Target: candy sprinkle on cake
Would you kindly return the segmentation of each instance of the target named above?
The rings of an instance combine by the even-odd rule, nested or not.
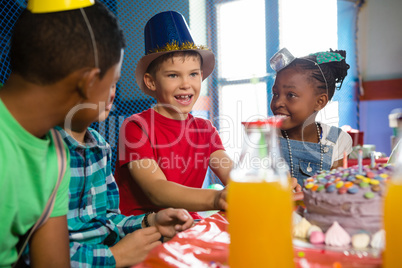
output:
[[[378,164],[372,168],[368,166],[364,166],[361,173],[357,166],[346,168],[340,168],[321,172],[305,180],[303,187],[305,208],[304,217],[308,222],[319,227],[326,233],[335,222],[351,236],[360,235],[355,237],[355,243],[363,244],[362,239],[366,239],[362,233],[372,236],[383,228],[382,224],[383,212],[383,201],[386,190],[387,182],[393,170],[393,166],[385,164]]]

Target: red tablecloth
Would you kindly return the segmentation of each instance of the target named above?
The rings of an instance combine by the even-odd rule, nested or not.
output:
[[[217,213],[201,221],[191,228],[179,234],[169,241],[159,246],[150,252],[145,261],[134,268],[158,267],[191,268],[216,267],[224,268],[229,267],[228,260],[230,237],[227,231],[227,227],[228,223],[223,213]],[[327,267],[330,268],[347,268],[351,267],[362,268],[368,268],[381,267],[381,258],[373,256],[362,251],[354,251],[328,250],[324,247],[320,248],[311,248],[300,245],[300,243],[294,243],[294,258],[296,267],[305,268]]]
[[[389,158],[387,157],[383,157],[385,158],[380,158],[375,160],[375,163],[379,164],[383,164],[387,163]],[[349,167],[353,166],[358,165],[358,160],[356,159],[348,159],[348,165]],[[363,165],[370,165],[371,161],[370,158],[361,159],[364,161],[362,161]]]

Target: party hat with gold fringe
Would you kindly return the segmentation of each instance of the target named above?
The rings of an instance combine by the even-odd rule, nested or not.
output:
[[[142,91],[143,90],[147,95],[150,92],[147,88],[144,82],[144,75],[148,67],[152,61],[166,53],[191,50],[199,53],[202,59],[203,64],[202,65],[203,79],[207,78],[213,71],[215,64],[215,57],[212,51],[206,47],[201,45],[196,45],[193,40],[190,30],[184,17],[181,13],[174,11],[165,11],[155,15],[149,19],[144,28],[145,54],[140,60],[137,65],[135,73],[136,81]]]
[[[83,8],[94,5],[95,1],[96,0],[28,0],[27,7],[27,9],[33,13],[47,13],[64,11],[77,9],[82,8]]]

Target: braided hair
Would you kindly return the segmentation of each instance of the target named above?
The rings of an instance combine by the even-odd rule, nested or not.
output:
[[[351,67],[346,62],[344,58],[340,61],[335,61],[327,62],[319,64],[323,74],[321,72],[317,65],[317,60],[315,55],[308,55],[308,56],[297,58],[290,64],[285,68],[295,67],[304,70],[311,70],[312,78],[313,79],[319,82],[319,84],[317,87],[319,91],[318,93],[328,93],[329,100],[331,100],[334,94],[336,88],[339,90],[342,85],[343,81],[347,74],[347,70]],[[329,52],[337,53],[346,58],[346,50],[332,50],[331,48]],[[326,80],[328,87],[328,92],[327,92],[325,80]],[[324,80],[323,73],[325,78]]]

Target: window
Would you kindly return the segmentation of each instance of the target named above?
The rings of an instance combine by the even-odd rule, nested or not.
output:
[[[219,108],[219,118],[220,134],[224,145],[228,153],[233,159],[237,160],[241,148],[243,131],[241,122],[255,120],[259,118],[265,118],[267,115],[267,85],[265,81],[266,72],[265,33],[265,0],[253,0],[251,1],[234,1],[218,4],[216,8],[217,12],[218,66],[218,76],[220,104]]]

